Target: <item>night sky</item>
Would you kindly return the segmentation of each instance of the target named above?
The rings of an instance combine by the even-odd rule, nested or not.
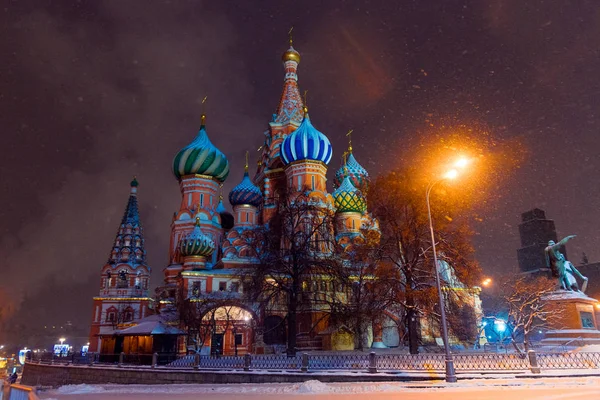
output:
[[[174,154],[193,139],[199,126],[202,97],[208,96],[206,107],[208,137],[229,157],[231,172],[225,187],[226,192],[241,180],[246,149],[255,161],[267,124],[276,108],[283,84],[282,52],[287,48],[287,31],[294,25],[294,46],[303,56],[298,70],[300,90],[309,90],[308,100],[312,121],[335,145],[329,174],[330,180],[346,144],[345,133],[352,128],[355,155],[373,176],[414,160],[413,146],[442,142],[443,132],[466,130],[492,164],[495,179],[478,178],[480,196],[468,217],[475,232],[476,253],[486,275],[516,269],[520,213],[539,206],[556,222],[559,236],[579,234],[569,245],[569,256],[576,265],[585,251],[591,262],[600,260],[598,233],[600,188],[596,177],[600,168],[597,106],[600,102],[600,5],[596,0],[364,1],[3,1],[0,8],[0,193],[0,302],[26,294],[34,297],[40,285],[57,285],[37,298],[40,304],[62,306],[62,317],[87,324],[91,314],[91,297],[97,294],[99,271],[107,259],[127,199],[131,177],[136,174],[149,263],[153,270],[153,285],[160,284],[167,257],[171,218],[180,201],[179,186],[170,169]]]

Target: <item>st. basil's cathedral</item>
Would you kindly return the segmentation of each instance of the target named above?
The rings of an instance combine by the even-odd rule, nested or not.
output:
[[[367,226],[377,228],[377,222],[368,214],[366,195],[369,183],[369,174],[355,158],[350,145],[340,168],[334,174],[334,193],[328,193],[326,176],[333,154],[332,146],[326,135],[315,128],[300,94],[297,71],[301,56],[290,43],[290,48],[281,56],[285,71],[283,91],[275,114],[269,124],[256,173],[251,178],[247,159],[241,182],[227,196],[233,212],[226,211],[220,188],[231,173],[226,155],[212,143],[208,134],[206,116],[202,115],[200,130],[195,138],[175,155],[172,168],[181,190],[181,203],[172,220],[168,264],[164,270],[164,284],[158,287],[156,299],[149,294],[150,267],[146,263],[143,233],[137,206],[138,180],[131,181],[130,196],[107,263],[102,269],[100,294],[94,298],[89,351],[109,354],[128,353],[181,353],[198,348],[184,335],[179,317],[167,319],[165,311],[178,298],[225,298],[235,300],[236,306],[223,311],[215,310],[210,314],[214,328],[210,336],[201,339],[202,354],[235,354],[273,352],[285,344],[284,312],[271,315],[242,299],[244,268],[258,262],[249,232],[259,227],[268,226],[276,211],[280,192],[298,193],[335,211],[335,237],[342,248],[361,235],[361,229]],[[308,334],[306,327],[298,327],[298,346],[310,349],[352,349],[354,341],[341,333],[336,344],[331,339]],[[372,328],[369,346],[398,346],[397,326],[383,339],[382,331],[385,327]],[[227,317],[228,323],[224,326],[218,321]],[[331,330],[324,329],[324,335],[331,335]]]

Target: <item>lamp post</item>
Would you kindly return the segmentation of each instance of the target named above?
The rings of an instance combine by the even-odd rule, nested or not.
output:
[[[437,290],[439,299],[442,329],[442,333],[445,351],[445,378],[447,382],[453,383],[457,381],[457,378],[455,373],[453,356],[450,350],[448,338],[446,313],[445,312],[445,304],[441,288],[439,268],[437,257],[436,246],[432,219],[431,215],[430,198],[431,191],[436,184],[445,180],[450,180],[455,179],[458,175],[458,171],[455,169],[451,169],[441,178],[431,183],[426,190],[426,200],[432,244],[432,248],[434,257],[434,262]],[[456,167],[463,168],[469,164],[469,160],[461,157],[455,164]]]

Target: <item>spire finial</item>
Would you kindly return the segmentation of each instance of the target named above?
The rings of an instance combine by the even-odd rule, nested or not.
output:
[[[200,217],[196,217],[195,221],[195,225],[196,227],[200,227]]]
[[[135,196],[137,193],[137,188],[139,184],[137,180],[135,175],[134,174],[133,179],[130,183],[130,195]]]
[[[248,160],[249,158],[249,153],[250,152],[246,151],[245,156],[245,170],[246,174],[248,172],[249,164]]]
[[[206,115],[205,112],[205,104],[208,96],[205,96],[202,101],[201,104],[201,126],[205,126]]]
[[[305,116],[308,112],[307,101],[307,96],[308,90],[305,90],[304,92],[303,99],[304,105],[303,109]]]
[[[350,129],[346,135],[348,138],[348,144],[349,142],[348,151],[351,153],[353,149],[352,148],[351,135],[353,131],[353,129]]]
[[[293,43],[293,38],[292,34],[293,30],[293,25],[288,32],[289,44],[291,48]]]
[[[347,157],[349,153],[350,152],[347,151],[343,152],[342,157],[342,159],[344,168],[346,167],[347,161]]]

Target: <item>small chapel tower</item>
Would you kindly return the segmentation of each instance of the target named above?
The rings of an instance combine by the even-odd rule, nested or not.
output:
[[[108,337],[118,328],[134,324],[149,314],[152,300],[148,295],[148,289],[151,269],[146,263],[146,252],[144,248],[144,237],[139,215],[137,196],[138,182],[135,176],[130,185],[130,195],[108,260],[101,271],[99,296],[94,299],[89,351],[94,352],[100,351],[102,347],[106,347],[104,353],[114,353],[114,339],[103,340],[102,337]]]

